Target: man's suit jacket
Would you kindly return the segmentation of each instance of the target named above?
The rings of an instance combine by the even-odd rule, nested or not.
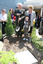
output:
[[[25,9],[21,9],[21,15],[20,15],[22,27],[23,28],[25,16]],[[19,8],[15,9],[15,13],[16,19],[16,25],[18,25],[18,18],[17,14],[19,9],[17,9]]]
[[[40,19],[38,15],[37,20],[40,24],[41,20],[41,16]]]
[[[33,26],[33,20],[35,19],[36,15],[35,16],[35,11],[32,11],[31,16],[31,26]],[[26,10],[25,15],[28,15],[29,17],[29,11],[27,11]]]

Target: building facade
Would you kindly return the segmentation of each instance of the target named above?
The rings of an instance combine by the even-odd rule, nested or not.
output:
[[[23,5],[24,1],[27,1],[25,0],[0,0],[0,14],[2,9],[6,9],[6,11],[7,13],[9,9],[12,8],[15,10],[16,7],[18,3],[22,3]]]
[[[13,8],[14,11],[18,3],[22,3],[23,4],[23,8],[25,8],[25,10],[28,6],[29,5],[33,5],[34,6],[34,10],[36,13],[36,15],[41,14],[43,17],[43,0],[0,0],[0,14],[2,9],[6,9],[6,11],[7,13],[9,9],[12,8]]]
[[[36,16],[37,15],[41,14],[39,15],[43,16],[43,0],[26,0],[23,5],[23,9],[24,7],[25,9],[29,6],[27,5],[33,5],[34,7],[34,11],[36,12]]]

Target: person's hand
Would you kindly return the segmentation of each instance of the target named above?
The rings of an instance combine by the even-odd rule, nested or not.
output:
[[[17,13],[17,16],[20,16],[22,14]]]
[[[34,23],[35,23],[34,19],[33,22]]]
[[[4,22],[4,20],[0,20],[3,22]]]
[[[19,22],[21,19],[22,18],[19,18]]]
[[[2,20],[2,22],[7,22],[4,20]]]

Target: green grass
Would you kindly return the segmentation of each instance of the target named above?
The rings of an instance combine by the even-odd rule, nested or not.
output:
[[[2,38],[2,34],[1,29],[0,27],[0,40]]]
[[[41,41],[41,39],[36,36],[36,28],[33,28],[32,39],[33,45],[34,43],[38,50],[39,49],[41,51],[43,51],[43,41]]]

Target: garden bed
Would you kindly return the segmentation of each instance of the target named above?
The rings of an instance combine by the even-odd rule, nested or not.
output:
[[[24,39],[18,38],[17,40],[16,36],[16,35],[8,38],[8,37],[5,38],[3,43],[4,45],[2,50],[5,51],[10,51],[11,50],[15,53],[16,53],[29,50],[38,60],[40,62],[43,58],[43,52],[41,52],[38,50],[37,50],[36,46],[32,44],[32,45],[28,43],[25,41],[22,40]]]
[[[41,39],[36,36],[36,28],[33,28],[32,39],[33,44],[35,44],[35,45],[39,51],[43,51],[43,41],[41,41]]]

